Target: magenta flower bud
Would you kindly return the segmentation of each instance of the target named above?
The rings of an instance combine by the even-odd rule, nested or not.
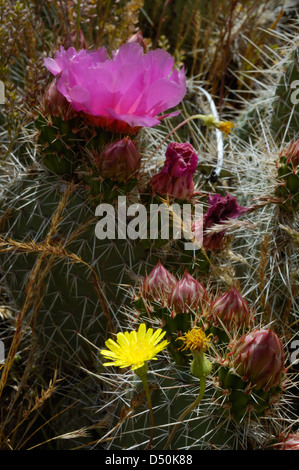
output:
[[[279,446],[274,445],[276,446],[274,447],[280,450],[299,450],[299,433],[294,433],[296,434],[288,434],[281,442]]]
[[[141,288],[141,293],[143,298],[150,301],[160,301],[164,305],[167,299],[168,295],[177,282],[176,278],[162,265],[160,261],[159,261],[155,268],[144,279]]]
[[[104,178],[108,178],[112,180],[115,180],[119,183],[126,181],[137,176],[140,166],[141,157],[140,156],[136,146],[129,137],[124,138],[124,139],[108,145],[100,155],[101,156],[95,158],[95,163],[99,171],[100,176]]]
[[[281,386],[282,376],[284,369],[284,356],[282,343],[272,329],[257,329],[242,337],[234,344],[230,348],[231,350],[229,354],[231,361],[231,365],[244,381],[248,381],[253,386],[257,389],[263,389],[267,391],[273,387]]]
[[[234,286],[229,291],[222,295],[213,302],[211,304],[208,319],[211,320],[214,326],[221,326],[222,324],[229,329],[234,328],[238,329],[244,326],[246,327],[250,325],[252,321],[252,316],[248,305],[239,292]]]
[[[178,105],[182,100],[186,92],[186,82],[184,68],[179,71],[174,67],[174,59],[164,50],[160,49],[152,50],[144,55],[142,46],[134,41],[123,44],[110,58],[105,47],[95,50],[82,49],[77,52],[73,46],[66,50],[62,47],[56,53],[54,58],[48,58],[44,60],[45,65],[52,74],[57,77],[57,88],[71,104],[76,111],[84,113],[86,119],[94,124],[116,132],[135,133],[142,127],[152,127],[158,125],[163,118],[177,115],[179,112],[169,113],[170,109]]]
[[[176,283],[169,295],[168,300],[168,306],[172,311],[171,315],[173,319],[177,314],[182,313],[186,313],[191,310],[195,310],[202,307],[203,303],[208,300],[207,292],[203,285],[186,271],[182,277],[181,280]]]
[[[225,236],[225,230],[214,232],[209,234],[207,230],[213,228],[213,226],[220,225],[229,220],[237,218],[250,210],[250,208],[242,207],[238,205],[236,198],[228,194],[223,198],[219,193],[214,195],[209,195],[209,208],[204,217],[203,224],[203,245],[206,250],[217,250],[221,248],[224,236]]]
[[[57,89],[57,81],[55,77],[49,85],[43,97],[42,106],[42,113],[53,116],[58,116],[62,118],[62,119],[66,121],[76,116],[77,114],[72,108],[70,104],[65,98]]]
[[[193,176],[197,168],[198,158],[196,152],[190,143],[170,143],[167,148],[166,153],[166,160],[161,171],[151,179],[150,184],[154,193],[157,193],[163,196],[167,195],[173,198],[184,200],[188,200],[193,196],[194,188]]]

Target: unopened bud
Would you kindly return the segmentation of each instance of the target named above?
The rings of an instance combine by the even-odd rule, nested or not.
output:
[[[207,292],[203,285],[186,271],[180,280],[176,284],[169,295],[168,301],[168,305],[172,312],[172,317],[176,317],[176,314],[189,312],[191,310],[196,310],[202,307],[204,301],[207,301],[208,297]]]
[[[234,286],[229,291],[222,295],[218,298],[211,304],[210,311],[208,318],[212,322],[214,326],[221,326],[222,324],[229,329],[233,327],[238,329],[244,326],[249,326],[252,320],[252,316],[248,305],[239,292]]]
[[[291,142],[287,148],[281,152],[281,156],[283,156],[287,158],[287,162],[289,163],[295,168],[299,166],[299,139],[295,141]]]
[[[289,434],[284,438],[283,439],[279,445],[278,445],[273,446],[277,449],[282,450],[299,450],[299,433],[294,433],[296,434]]]
[[[167,196],[181,200],[189,200],[192,196],[194,192],[194,187],[193,176],[197,168],[198,158],[194,148],[188,143],[179,143],[173,142],[168,145],[166,152],[166,160],[161,171],[151,179],[150,184],[154,193],[159,194],[163,196]]]
[[[43,97],[42,104],[42,112],[47,115],[54,116],[58,116],[62,118],[62,119],[66,121],[75,117],[77,114],[73,109],[71,105],[61,93],[57,90],[56,83],[58,79],[54,78],[48,87]]]
[[[155,268],[151,271],[149,275],[144,278],[141,288],[141,293],[144,299],[151,301],[160,301],[164,305],[167,299],[169,293],[173,287],[177,282],[176,278],[162,265],[160,261],[159,261]]]
[[[118,183],[126,181],[137,176],[140,166],[141,159],[136,146],[129,137],[123,139],[107,146],[103,152],[97,157],[95,162],[101,177],[117,181]]]
[[[257,389],[263,389],[267,391],[273,387],[281,385],[283,370],[284,372],[284,356],[282,343],[272,329],[259,329],[253,331],[246,335],[241,337],[234,345],[230,346],[231,350],[229,354],[231,358],[231,364],[235,371],[241,376],[243,380],[248,382]]]

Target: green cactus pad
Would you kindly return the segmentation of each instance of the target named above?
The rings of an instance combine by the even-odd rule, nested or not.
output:
[[[54,117],[46,118],[40,114],[35,121],[35,125],[38,130],[38,137],[37,142],[40,147],[41,145],[41,156],[43,165],[53,173],[59,175],[72,175],[73,172],[78,163],[79,150],[76,135],[73,131],[76,125],[76,119],[65,121],[59,117]]]
[[[285,137],[287,141],[298,138],[299,120],[299,105],[298,92],[296,95],[296,87],[298,90],[299,84],[299,49],[296,49],[288,61],[279,83],[276,90],[276,98],[273,105],[273,114],[271,124],[271,129],[275,138],[279,140]]]
[[[283,199],[281,206],[281,208],[288,212],[292,212],[298,208],[299,200],[299,171],[298,167],[296,170],[292,167],[291,163],[288,162],[286,157],[281,156],[277,173],[277,180],[278,184],[275,191],[275,195]]]
[[[274,387],[267,392],[261,389],[257,390],[250,388],[250,384],[242,380],[239,376],[235,374],[227,367],[219,367],[218,376],[220,386],[219,395],[219,399],[224,409],[226,409],[229,415],[234,418],[237,422],[242,420],[246,417],[255,418],[265,416],[265,412],[270,411],[272,402],[274,397],[278,398],[282,391],[281,387]]]
[[[42,303],[37,316],[35,331],[39,339],[49,353],[65,361],[71,360],[73,356],[78,356],[81,361],[92,361],[93,354],[92,349],[82,337],[100,346],[112,328],[112,318],[114,326],[121,319],[120,306],[126,294],[120,286],[132,283],[131,272],[143,273],[150,257],[153,264],[158,261],[153,254],[148,255],[138,243],[134,244],[129,240],[99,240],[95,235],[96,219],[93,206],[86,201],[86,191],[81,188],[74,190],[62,211],[58,227],[48,244],[49,251],[44,243],[49,233],[52,219],[63,197],[67,184],[41,172],[36,174],[30,174],[9,186],[6,199],[2,199],[1,213],[8,211],[10,215],[3,229],[7,237],[15,241],[29,244],[33,241],[35,245],[46,249],[40,275],[44,268],[48,270],[44,280]],[[1,256],[1,265],[5,281],[10,290],[17,308],[21,308],[25,300],[28,281],[39,256],[44,255],[34,247],[32,251],[21,250]],[[57,254],[51,255],[51,245],[57,248]]]

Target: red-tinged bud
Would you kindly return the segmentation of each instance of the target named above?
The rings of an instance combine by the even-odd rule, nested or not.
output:
[[[231,345],[229,355],[231,359],[231,364],[237,374],[241,376],[243,380],[248,382],[257,389],[262,389],[267,392],[273,387],[281,385],[284,368],[284,356],[282,343],[272,329],[259,329],[253,331],[246,335],[241,337],[236,343]]]
[[[83,33],[81,29],[79,31],[78,41],[77,38],[77,31],[73,31],[69,36],[70,37],[66,38],[63,44],[64,49],[68,49],[70,47],[75,47],[78,51],[81,49],[87,49],[87,46],[85,38]]]
[[[222,324],[229,329],[234,328],[238,329],[242,327],[248,327],[252,322],[252,316],[248,305],[239,292],[234,286],[229,291],[222,295],[213,302],[211,304],[208,319],[212,322],[214,326],[221,326]]]
[[[65,121],[74,118],[77,114],[73,109],[69,102],[66,99],[57,89],[56,84],[57,79],[54,78],[48,87],[43,97],[42,106],[42,113],[48,115],[53,116],[57,116],[61,117]]]
[[[126,181],[131,178],[135,178],[137,176],[140,166],[141,158],[136,146],[129,137],[123,139],[107,146],[100,156],[96,158],[95,163],[99,171],[101,177],[117,181],[119,183]]]
[[[204,302],[208,301],[208,295],[206,290],[203,285],[186,271],[180,281],[177,282],[170,293],[168,299],[168,306],[172,312],[171,314],[173,318],[180,313],[186,313],[192,310],[196,310],[202,307]]]
[[[147,52],[147,47],[146,43],[144,39],[141,31],[138,31],[138,32],[130,37],[127,42],[130,43],[137,43],[142,46],[144,54],[145,53]]]
[[[287,148],[281,152],[281,156],[283,156],[287,158],[287,163],[290,163],[295,169],[299,164],[299,139],[295,141],[291,142]]]
[[[151,179],[150,184],[154,193],[182,200],[190,200],[194,192],[194,187],[193,176],[196,170],[198,159],[197,155],[193,147],[188,143],[179,143],[173,142],[168,145],[166,152],[166,160],[161,171]]]
[[[239,206],[235,197],[228,194],[224,197],[219,194],[215,194],[213,195],[209,195],[209,207],[203,219],[203,245],[206,250],[217,250],[221,248],[226,231],[221,229],[214,232],[209,233],[209,229],[212,229],[216,226],[220,226],[230,219],[236,219],[250,210],[250,208]]]
[[[151,271],[149,275],[144,278],[141,288],[141,293],[143,298],[150,301],[160,301],[162,305],[164,305],[170,292],[173,287],[177,282],[177,280],[159,261],[155,268]]]
[[[299,450],[299,433],[294,433],[296,434],[289,434],[283,439],[279,445],[274,445],[275,448],[279,450]]]

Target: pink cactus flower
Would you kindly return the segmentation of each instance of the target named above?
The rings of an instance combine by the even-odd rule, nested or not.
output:
[[[127,180],[132,177],[136,177],[140,166],[141,157],[140,156],[136,146],[129,137],[124,138],[124,139],[108,145],[102,153],[95,159],[95,163],[99,171],[100,176],[114,180],[115,180],[119,183]]]
[[[273,387],[281,385],[283,370],[284,372],[284,355],[282,343],[272,329],[257,329],[240,338],[236,343],[230,346],[231,350],[229,354],[231,361],[231,365],[244,381],[248,381],[257,389],[263,389],[267,391]]]
[[[102,47],[95,51],[91,51],[83,49],[77,52],[72,46],[66,50],[62,47],[56,53],[54,58],[48,58],[44,60],[45,65],[52,74],[57,77],[57,89],[71,104],[75,111],[83,112],[92,123],[114,131],[127,133],[134,132],[142,127],[152,127],[160,123],[161,119],[171,114],[160,115],[180,103],[186,92],[186,83],[184,69],[178,70],[174,69],[174,60],[166,51],[158,49],[143,54],[143,48],[138,43],[132,42],[124,44],[109,58],[106,48]]]
[[[183,200],[189,200],[192,196],[194,192],[194,187],[193,176],[196,170],[198,159],[197,155],[191,144],[187,143],[179,143],[173,142],[168,145],[166,152],[166,160],[161,171],[151,179],[150,184],[152,188],[153,192],[164,196],[168,195],[171,198],[175,198]]]
[[[168,300],[168,306],[172,311],[171,315],[173,319],[177,314],[182,313],[187,313],[191,310],[195,310],[202,307],[203,303],[208,300],[208,295],[206,290],[203,285],[186,271],[180,280],[176,284],[173,288],[169,295]]]
[[[141,288],[141,293],[143,298],[150,301],[160,301],[164,305],[167,299],[168,295],[173,287],[177,283],[177,279],[164,267],[160,261],[159,261],[153,270],[143,280]]]
[[[214,195],[209,195],[209,208],[204,217],[203,224],[203,245],[206,250],[217,250],[221,248],[224,236],[225,236],[225,230],[217,232],[209,233],[206,231],[216,225],[220,225],[229,220],[237,218],[250,210],[252,208],[248,208],[239,206],[235,197],[228,194],[223,198],[219,193]]]
[[[237,329],[241,328],[243,326],[249,326],[252,321],[252,317],[251,312],[247,303],[236,288],[232,287],[229,291],[225,293],[212,302],[210,308],[210,312],[207,318],[212,321],[213,325],[217,326],[222,325],[226,326],[229,330],[234,327]]]

